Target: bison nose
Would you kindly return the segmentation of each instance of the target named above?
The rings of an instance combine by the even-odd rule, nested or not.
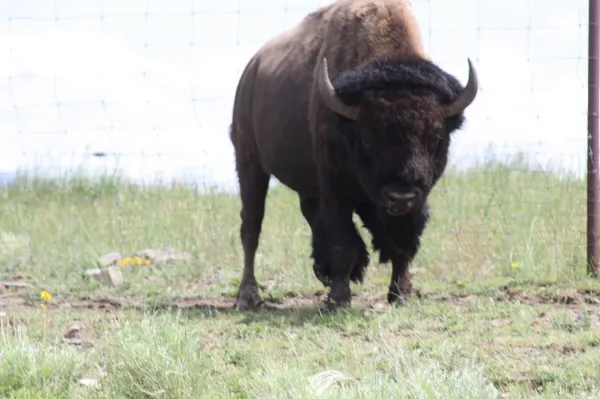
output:
[[[407,213],[413,206],[419,194],[419,189],[412,189],[414,190],[398,192],[400,191],[389,191],[385,193],[385,200],[388,214],[395,216],[399,216]]]
[[[387,198],[390,203],[393,203],[410,201],[416,198],[417,194],[416,190],[412,191],[406,192],[388,192],[387,194]]]

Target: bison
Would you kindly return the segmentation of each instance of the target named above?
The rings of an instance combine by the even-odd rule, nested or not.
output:
[[[240,235],[244,253],[244,269],[236,303],[241,308],[256,308],[262,303],[255,278],[254,265],[265,209],[265,201],[271,175],[298,194],[300,211],[311,229],[313,269],[316,276],[329,290],[327,304],[333,309],[351,304],[350,281],[362,284],[369,259],[369,253],[353,222],[353,213],[357,214],[372,237],[373,250],[379,252],[379,262],[393,264],[387,299],[391,303],[401,303],[410,297],[412,289],[408,267],[419,248],[421,237],[429,217],[428,195],[446,168],[451,136],[465,122],[463,111],[474,101],[478,88],[476,71],[468,58],[469,76],[465,86],[430,60],[425,53],[416,21],[406,0],[341,0],[307,15],[298,25],[265,43],[247,63],[236,89],[230,135],[235,152],[235,162],[242,202]]]

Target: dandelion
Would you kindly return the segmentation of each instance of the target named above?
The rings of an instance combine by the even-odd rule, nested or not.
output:
[[[143,264],[143,260],[139,256],[135,256],[132,261],[132,265],[139,265]]]
[[[151,260],[147,258],[138,256],[133,256],[135,257],[125,257],[118,261],[117,265],[122,267],[127,266],[149,265],[151,264]]]
[[[40,292],[40,298],[45,301],[50,301],[52,299],[52,295],[48,291],[44,290]]]
[[[45,302],[49,302],[52,298],[52,294],[46,290],[42,290],[40,293],[40,298],[43,302],[40,303],[40,307],[45,310],[46,304]]]
[[[519,268],[519,266],[516,262],[512,262],[511,264],[511,268],[515,269]]]
[[[49,302],[52,298],[52,294],[46,290],[42,290],[40,293],[40,298],[42,301],[40,304],[40,308],[46,310],[46,303],[44,302]],[[43,330],[44,337],[44,341],[46,337],[47,312],[45,310],[44,313],[44,332]]]
[[[123,267],[131,264],[132,262],[132,258],[128,257],[126,257],[121,259],[117,262],[118,266],[119,266]]]

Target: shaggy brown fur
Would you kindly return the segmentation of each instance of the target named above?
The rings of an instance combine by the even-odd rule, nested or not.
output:
[[[460,128],[464,119],[462,112],[473,100],[477,87],[476,74],[471,70],[466,90],[456,79],[433,64],[425,54],[416,22],[405,0],[341,0],[307,16],[300,24],[266,43],[251,59],[243,72],[236,92],[231,129],[231,139],[235,149],[242,204],[241,238],[244,250],[244,272],[238,295],[240,307],[257,307],[261,302],[254,273],[254,260],[265,210],[265,199],[271,175],[298,193],[301,211],[311,228],[315,275],[326,285],[331,286],[329,302],[332,307],[350,303],[349,281],[362,282],[369,255],[352,221],[352,214],[356,212],[372,235],[374,250],[378,250],[380,263],[392,261],[392,276],[388,296],[390,303],[406,298],[412,290],[407,267],[418,250],[420,238],[430,214],[426,198],[446,167],[451,132]]]

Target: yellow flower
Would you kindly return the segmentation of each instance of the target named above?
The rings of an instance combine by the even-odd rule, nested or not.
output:
[[[130,257],[125,257],[118,261],[118,265],[121,266],[125,266],[131,264],[132,260]]]
[[[127,257],[123,258],[117,262],[117,265],[122,267],[125,266],[129,265],[133,266],[140,265],[148,265],[152,263],[149,259],[140,257],[141,256],[135,256],[133,257]]]
[[[48,291],[44,290],[40,292],[40,298],[45,301],[48,301],[52,299],[52,296]]]
[[[40,307],[43,309],[44,309],[46,305],[44,304],[46,303],[40,303]]]
[[[517,269],[519,266],[516,262],[513,262],[512,261],[511,266],[513,269]]]

